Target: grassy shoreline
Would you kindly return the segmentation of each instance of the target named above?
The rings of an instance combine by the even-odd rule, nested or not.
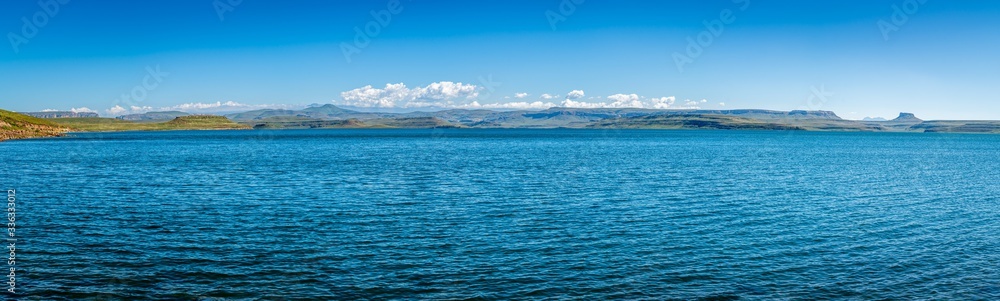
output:
[[[236,130],[251,129],[248,126],[236,123],[222,116],[197,115],[178,117],[172,120],[164,122],[138,122],[109,118],[65,118],[53,121],[79,132],[110,132],[133,131],[154,131],[177,130],[222,130],[231,129]]]
[[[67,127],[47,120],[0,109],[0,141],[34,138],[54,137],[58,137],[63,135],[71,129]]]

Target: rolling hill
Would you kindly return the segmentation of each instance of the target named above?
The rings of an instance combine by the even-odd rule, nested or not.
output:
[[[137,122],[111,118],[74,118],[52,119],[59,124],[79,131],[90,132],[140,131],[185,130],[239,129],[249,129],[252,127],[242,124],[236,123],[222,116],[199,115],[177,117],[167,122]]]
[[[47,120],[5,110],[0,110],[0,141],[15,139],[35,138],[46,137],[55,137],[62,136],[70,129]]]

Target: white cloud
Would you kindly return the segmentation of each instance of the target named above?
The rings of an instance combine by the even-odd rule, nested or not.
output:
[[[566,99],[561,103],[561,107],[570,108],[605,108],[609,106],[605,103],[601,102],[602,103],[593,103],[589,102],[575,101],[570,99]]]
[[[651,108],[654,106],[650,103],[644,102],[642,97],[636,94],[616,94],[606,97],[612,102],[591,102],[575,101],[571,99],[567,99],[561,103],[563,107],[578,108]]]
[[[115,106],[104,111],[109,115],[117,116],[127,112],[128,110],[124,108],[119,105],[115,105]]]
[[[703,100],[704,101],[685,100],[684,105],[678,108],[679,109],[701,109],[700,104],[706,102]]]
[[[106,110],[107,115],[116,116],[126,115],[131,114],[141,114],[149,112],[155,110],[151,107],[147,106],[131,106],[128,108],[123,107],[119,105],[115,105],[115,106]]]
[[[375,88],[370,85],[341,93],[342,101],[335,101],[335,104],[365,108],[439,108],[521,110],[540,110],[556,107],[579,108],[632,108],[655,109],[698,109],[708,100],[685,100],[682,105],[675,105],[676,97],[667,97],[649,98],[635,94],[614,94],[605,98],[595,97],[587,97],[583,90],[571,90],[562,102],[556,103],[544,100],[557,99],[559,95],[542,94],[539,101],[504,101],[496,103],[480,104],[477,99],[480,95],[481,88],[475,85],[450,82],[436,82],[423,87],[409,88],[404,83],[388,84],[383,88]],[[104,115],[119,116],[129,114],[139,114],[154,111],[182,111],[195,114],[218,114],[263,109],[293,109],[299,107],[294,105],[267,104],[261,105],[246,104],[233,101],[217,102],[211,103],[186,103],[173,106],[155,108],[147,106],[136,106],[124,107],[117,105],[104,111]],[[87,107],[71,109],[75,112],[95,112]],[[515,93],[514,98],[524,98],[530,95],[526,93]],[[721,107],[726,103],[719,103]],[[601,101],[594,99],[606,99]]]
[[[127,108],[117,105],[104,111],[107,116],[119,116],[133,114],[141,114],[156,111],[181,111],[189,113],[198,114],[226,113],[262,109],[285,109],[298,107],[293,105],[270,104],[258,105],[245,104],[228,100],[227,102],[204,103],[187,103],[171,106],[155,108],[148,106],[131,106]]]
[[[220,102],[210,103],[187,103],[174,106],[167,108],[184,111],[185,110],[203,110],[223,108],[247,108],[252,106],[232,101],[228,101],[224,103]]]
[[[647,105],[640,101],[640,97],[636,94],[616,94],[607,97],[607,99],[615,101],[608,106],[618,108],[643,108]]]
[[[401,107],[406,108],[429,107],[453,107],[466,103],[465,101],[477,99],[481,87],[471,84],[456,83],[447,81],[433,83],[425,87],[419,87],[412,89],[407,88],[404,83],[388,84],[382,89],[374,88],[370,85],[341,93],[342,100],[339,104],[358,107],[373,108],[392,108]]]
[[[253,104],[247,104],[231,101],[226,102],[204,103],[188,103],[172,106],[159,108],[158,111],[181,111],[189,113],[224,113],[235,112],[245,110],[272,109],[286,109],[299,107],[294,105],[272,104],[261,104],[257,105]]]
[[[409,98],[410,90],[402,83],[396,84],[387,84],[384,89],[376,89],[369,85],[364,87],[340,93],[343,100],[343,104],[358,107],[371,107],[388,108],[395,107],[397,102],[400,102]]]
[[[564,100],[561,104],[562,107],[575,108],[633,108],[656,109],[667,109],[672,107],[675,102],[675,97],[646,98],[635,94],[615,94],[607,97],[610,102],[593,102],[577,101],[570,99]]]
[[[413,89],[413,97],[416,99],[443,100],[448,100],[465,98],[471,100],[479,96],[479,87],[475,85],[444,81],[433,83],[425,87],[420,87]]]
[[[74,113],[97,113],[97,111],[91,109],[86,107],[83,107],[79,108],[72,108],[70,111]]]
[[[78,113],[97,113],[97,111],[90,109],[86,107],[82,107],[80,108],[72,108],[68,110],[69,112]],[[41,110],[41,112],[59,112],[63,110],[47,109],[43,109],[45,110]]]
[[[724,107],[725,105],[726,107],[726,103],[722,102],[720,102],[719,105],[720,106]]]
[[[529,110],[542,110],[559,106],[554,103],[537,101],[533,102],[511,102],[503,103],[481,104],[475,101],[471,103],[457,107],[459,108],[468,109],[506,109]]]
[[[676,98],[672,96],[670,97],[666,97],[654,98],[650,99],[649,103],[653,109],[667,109],[674,105]]]

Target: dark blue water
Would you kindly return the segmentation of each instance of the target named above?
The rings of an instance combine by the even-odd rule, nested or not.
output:
[[[0,142],[0,185],[18,190],[18,289],[21,300],[170,300],[545,299],[932,299],[997,300],[1000,290],[1000,135],[703,131],[467,130],[319,130],[311,131],[226,131],[90,134],[73,134],[71,138]]]

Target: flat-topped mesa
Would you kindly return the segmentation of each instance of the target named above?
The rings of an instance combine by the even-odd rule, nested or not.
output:
[[[100,116],[97,113],[89,112],[82,112],[60,111],[49,111],[47,112],[23,112],[19,113],[22,114],[38,118],[95,118]]]
[[[922,122],[923,120],[918,118],[912,113],[908,113],[902,112],[898,117],[892,120],[892,121],[897,122]]]
[[[832,111],[813,111],[797,110],[793,110],[788,113],[789,116],[794,117],[816,118],[825,119],[838,119],[836,120],[842,119]]]
[[[788,112],[786,111],[764,110],[760,109],[737,109],[735,110],[671,110],[656,112],[655,115],[674,114],[688,114],[711,115],[725,115],[758,119],[812,119],[835,120],[843,120],[833,112],[829,111],[816,111],[796,110]]]

